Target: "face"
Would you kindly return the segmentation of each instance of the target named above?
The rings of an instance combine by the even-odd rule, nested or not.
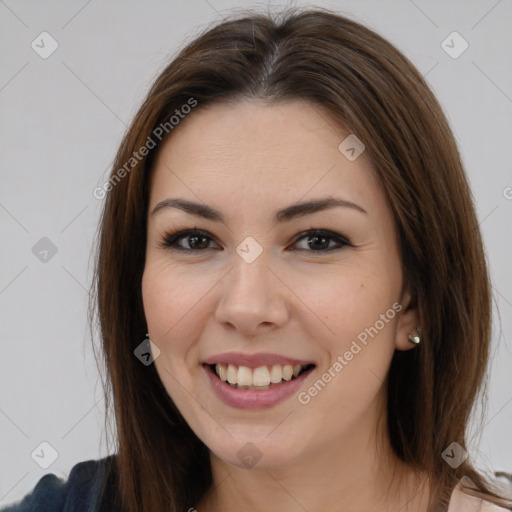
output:
[[[416,313],[408,308],[409,293],[402,294],[403,275],[392,213],[378,180],[364,153],[350,161],[337,147],[350,134],[318,106],[299,101],[270,106],[258,101],[246,101],[235,104],[218,104],[193,112],[166,140],[155,163],[150,190],[146,260],[142,284],[144,309],[151,340],[161,352],[153,363],[166,390],[194,432],[219,459],[240,467],[279,468],[309,460],[314,454],[333,453],[343,443],[360,441],[374,429],[385,399],[385,379],[394,350],[411,348],[407,338],[415,329]],[[310,208],[291,206],[311,202]],[[326,199],[336,200],[336,204],[321,204]]]

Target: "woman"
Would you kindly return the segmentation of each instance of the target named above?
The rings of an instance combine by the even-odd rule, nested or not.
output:
[[[472,466],[465,447],[468,418],[484,380],[491,335],[490,287],[479,228],[456,143],[438,103],[416,68],[392,45],[364,26],[324,9],[285,12],[279,21],[263,15],[244,16],[215,25],[187,46],[158,77],[121,143],[109,181],[94,193],[106,200],[100,228],[95,287],[106,371],[105,395],[112,393],[118,440],[116,455],[75,465],[66,484],[47,474],[21,504],[3,510],[22,512],[46,504],[50,510],[191,511],[252,510],[434,511],[503,510],[510,506],[511,475],[491,483]]]

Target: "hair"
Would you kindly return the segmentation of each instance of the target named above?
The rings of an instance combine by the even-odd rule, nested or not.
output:
[[[399,50],[371,29],[324,8],[306,9],[293,8],[274,15],[248,11],[209,27],[187,44],[157,77],[122,140],[113,165],[100,223],[89,314],[99,321],[101,349],[94,348],[96,359],[102,357],[107,433],[110,414],[114,412],[117,435],[116,457],[112,458],[111,475],[116,474],[116,505],[127,512],[164,510],[181,511],[197,504],[212,484],[209,450],[189,427],[164,388],[153,364],[145,366],[133,354],[147,332],[140,282],[144,271],[150,179],[156,153],[166,136],[142,158],[140,150],[181,106],[198,102],[193,112],[222,101],[262,100],[269,104],[301,100],[325,109],[366,144],[365,156],[373,165],[394,215],[405,283],[419,312],[423,343],[411,351],[395,351],[387,379],[387,428],[392,449],[403,462],[428,474],[434,504],[446,504],[457,481],[468,477],[474,487],[467,490],[498,504],[503,503],[484,476],[473,467],[469,458],[454,470],[440,455],[454,441],[466,450],[469,420],[477,398],[484,392],[491,337],[491,289],[479,225],[458,148],[440,104],[417,69]]]

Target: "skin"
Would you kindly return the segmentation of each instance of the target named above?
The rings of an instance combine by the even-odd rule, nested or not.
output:
[[[178,125],[159,151],[151,181],[146,262],[142,284],[144,308],[151,340],[162,351],[154,363],[165,388],[192,429],[210,450],[214,484],[201,503],[190,505],[199,511],[272,510],[322,511],[427,510],[427,478],[402,464],[392,453],[385,429],[386,377],[394,351],[414,348],[407,337],[418,325],[417,311],[409,308],[410,292],[402,289],[403,273],[392,213],[372,166],[363,154],[351,162],[337,148],[350,132],[334,121],[322,107],[299,101],[270,105],[254,100],[236,103],[218,103],[196,111]],[[305,392],[346,352],[364,329],[374,325],[396,302],[403,308],[366,344],[306,406],[295,395],[268,409],[244,410],[228,406],[216,397],[200,364],[207,358],[228,350],[249,353],[270,352],[315,362],[317,366],[300,388]],[[275,211],[290,204],[328,196],[342,198],[361,206],[367,213],[339,206],[276,225],[272,218]],[[179,198],[208,204],[224,214],[225,223],[203,219],[172,207],[151,215],[156,204],[167,198]],[[168,232],[196,228],[208,231],[210,238],[198,241],[204,249],[191,249],[194,240],[184,237],[178,242],[188,253],[159,246]],[[321,242],[295,236],[312,228],[327,229],[348,239],[351,244],[328,252]],[[250,265],[236,253],[236,247],[249,235],[264,249],[261,255]],[[256,446],[262,458],[249,469],[236,455],[249,442]],[[328,247],[338,246],[333,239]]]

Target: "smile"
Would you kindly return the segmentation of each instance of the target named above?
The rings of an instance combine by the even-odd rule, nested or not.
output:
[[[278,364],[267,366],[261,366],[254,369],[241,365],[225,364],[210,365],[210,369],[224,382],[237,389],[260,390],[265,390],[270,389],[284,382],[293,380],[315,365],[284,365]]]
[[[259,366],[251,370],[248,366],[217,363],[215,364],[203,364],[202,367],[216,396],[227,405],[239,409],[261,409],[271,407],[298,393],[305,380],[315,368],[315,364],[303,365],[281,365]]]

